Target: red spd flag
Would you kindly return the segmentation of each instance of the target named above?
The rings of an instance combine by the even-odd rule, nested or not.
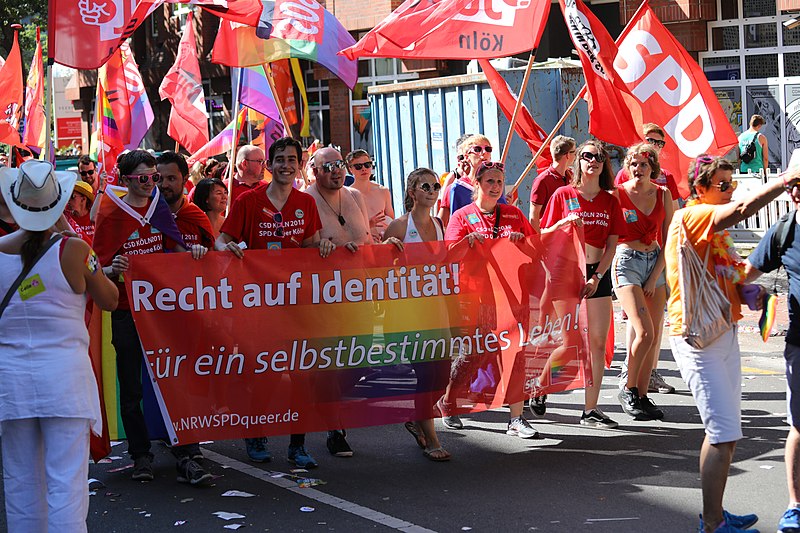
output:
[[[159,89],[159,94],[162,100],[169,99],[172,105],[168,127],[168,135],[186,148],[189,152],[194,153],[209,142],[208,123],[199,64],[197,55],[192,13],[189,13],[183,35],[179,45],[175,63],[165,77]]]
[[[25,146],[44,148],[46,142],[45,119],[44,78],[44,71],[39,27],[37,27],[36,40],[36,47],[28,75],[25,91],[25,124],[22,142]]]
[[[508,120],[511,120],[517,103],[518,97],[514,95],[506,82],[487,59],[478,59],[479,63],[496,98],[500,107]],[[548,135],[534,120],[524,103],[520,109],[515,126],[515,131],[528,145],[533,155],[538,152]],[[547,165],[552,164],[552,157],[548,149],[541,153],[540,159],[546,160]]]
[[[549,14],[550,0],[407,0],[357,43],[339,53],[349,58],[380,57],[429,59],[465,59],[505,57],[531,50],[537,47]]]
[[[629,146],[641,141],[641,121],[637,119],[624,95],[628,88],[614,70],[614,62],[617,52],[617,46],[607,30],[592,12],[579,0],[559,0],[561,8],[572,42],[579,53],[589,95],[588,101],[590,118],[589,130],[592,135],[604,141],[623,146]]]
[[[22,62],[18,40],[18,32],[15,31],[13,45],[4,65],[0,71],[0,142],[14,146],[18,145],[22,142],[19,133],[19,124],[23,107],[23,85]]]
[[[739,141],[719,103],[703,72],[695,61],[658,19],[646,2],[630,22],[620,41],[618,54],[614,64],[616,71],[629,89],[633,104],[641,107],[642,123],[652,122],[663,126],[668,137],[666,145],[661,153],[662,165],[676,176],[682,197],[689,195],[687,175],[690,160],[704,153],[722,155]]]

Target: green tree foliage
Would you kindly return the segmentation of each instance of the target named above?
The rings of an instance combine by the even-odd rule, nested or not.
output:
[[[10,26],[17,23],[22,24],[27,27],[20,34],[20,45],[23,55],[23,63],[29,67],[35,45],[35,25],[41,26],[43,33],[46,32],[48,0],[9,0],[0,2],[0,20],[3,24],[0,28],[0,56],[6,57],[13,44],[13,35],[14,31]]]

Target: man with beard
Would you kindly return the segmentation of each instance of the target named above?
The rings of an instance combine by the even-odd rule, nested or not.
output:
[[[199,244],[209,249],[213,249],[215,239],[213,229],[207,216],[199,207],[188,201],[183,191],[189,176],[188,164],[182,155],[171,151],[165,151],[157,159],[157,168],[162,180],[158,184],[159,189],[175,219],[176,224],[187,246]]]

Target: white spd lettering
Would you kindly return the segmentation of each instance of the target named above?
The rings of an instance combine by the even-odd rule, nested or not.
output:
[[[286,34],[288,30],[287,26],[291,26],[296,31],[306,35],[316,35],[320,30],[319,25],[320,17],[318,11],[320,7],[318,3],[314,0],[296,0],[280,2],[279,10],[283,16],[287,17],[280,21],[278,25],[280,28],[280,34]]]
[[[674,114],[665,125],[665,130],[683,154],[693,157],[708,150],[714,139],[709,112],[699,92],[692,98],[695,88],[690,77],[672,56],[665,56],[649,73],[645,59],[662,54],[663,50],[655,37],[648,32],[640,29],[633,29],[619,47],[619,52],[614,64],[615,70],[631,89],[632,94],[644,105],[655,95],[660,96],[664,103],[674,109]],[[703,129],[696,134],[698,119]],[[693,133],[692,138],[686,137],[690,128]]]

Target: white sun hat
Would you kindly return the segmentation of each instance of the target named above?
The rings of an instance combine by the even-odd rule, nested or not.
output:
[[[0,191],[15,222],[20,228],[31,231],[43,231],[52,227],[60,217],[72,193],[78,175],[73,172],[55,171],[51,162],[37,160],[28,160],[21,164],[19,168],[0,167]]]

